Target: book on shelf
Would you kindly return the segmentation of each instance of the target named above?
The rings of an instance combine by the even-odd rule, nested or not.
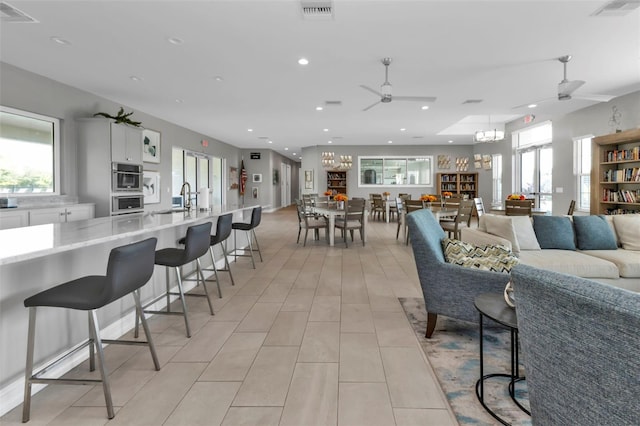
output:
[[[640,167],[633,167],[635,168],[615,169],[608,170],[604,172],[603,181],[606,182],[640,182]]]
[[[623,149],[609,150],[605,152],[605,162],[612,162],[630,160],[640,160],[640,147],[637,146],[630,149]]]
[[[602,201],[605,202],[635,203],[640,203],[640,189],[634,190],[619,190],[603,189],[603,196]]]

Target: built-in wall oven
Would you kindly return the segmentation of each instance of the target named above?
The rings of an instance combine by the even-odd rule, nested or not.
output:
[[[144,194],[129,194],[127,195],[116,195],[112,196],[112,214],[115,215],[131,213],[135,213],[144,211]]]
[[[143,192],[143,166],[141,165],[114,162],[112,165],[112,192],[132,191],[139,192]]]

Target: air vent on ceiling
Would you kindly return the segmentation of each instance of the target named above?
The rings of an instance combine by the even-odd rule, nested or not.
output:
[[[0,21],[4,23],[38,23],[38,21],[25,13],[14,7],[5,2],[0,2]]]
[[[608,2],[604,5],[596,10],[591,16],[603,16],[601,17],[623,16],[640,7],[640,0],[615,0]]]
[[[420,139],[424,138],[424,136],[412,136],[412,139]]]
[[[333,9],[332,0],[301,0],[301,8],[303,19],[314,20],[328,20],[333,19]]]
[[[483,102],[483,100],[481,99],[468,99],[463,102],[463,104],[477,104]]]
[[[336,100],[329,100],[325,101],[325,106],[342,106],[342,101]]]

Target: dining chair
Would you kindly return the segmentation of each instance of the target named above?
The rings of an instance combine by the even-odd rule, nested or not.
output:
[[[386,219],[386,212],[385,208],[384,201],[381,196],[379,198],[377,197],[372,198],[372,217],[374,217],[377,213],[377,219],[380,220],[380,216],[382,215],[382,220],[385,221]]]
[[[568,211],[567,215],[572,216],[574,213],[576,201],[575,200],[571,200]]]
[[[396,197],[396,201],[397,219],[397,225],[396,240],[398,240],[399,236],[399,232],[403,223],[404,208],[403,203],[404,202],[403,198],[399,196],[400,197]]]
[[[407,226],[406,215],[412,212],[425,208],[425,203],[421,200],[404,200],[403,203],[405,221],[404,219],[405,235],[406,235],[405,244],[408,245],[409,241],[409,232]]]
[[[348,247],[347,230],[350,233],[352,242],[354,242],[354,231],[358,230],[364,247],[365,243],[364,226],[365,219],[364,215],[366,210],[365,208],[366,200],[360,199],[353,199],[348,201],[347,201],[345,217],[336,218],[335,227],[341,229],[343,238],[345,243],[345,247]]]
[[[471,217],[474,210],[474,204],[473,200],[461,200],[458,206],[458,210],[454,220],[449,222],[440,222],[442,229],[447,232],[449,237],[455,239],[459,240],[462,228],[470,226]]]
[[[483,201],[482,198],[478,197],[479,198],[473,198],[474,206],[474,211],[476,215],[479,225],[480,217],[486,213],[484,207]]]
[[[532,205],[531,201],[527,199],[528,200],[505,200],[505,215],[510,216],[532,216]]]
[[[305,233],[303,247],[305,247],[307,241],[308,233],[310,229],[314,231],[315,240],[319,240],[319,230],[324,228],[325,232],[325,237],[328,237],[328,219],[322,216],[312,216],[306,215],[302,206],[298,205],[297,206],[299,225],[299,229],[297,243],[299,243],[300,235],[303,228],[305,229]]]
[[[411,199],[411,194],[407,193],[399,193],[398,196],[400,198],[407,199]]]

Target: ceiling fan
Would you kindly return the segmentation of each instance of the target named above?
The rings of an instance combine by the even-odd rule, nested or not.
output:
[[[416,96],[392,96],[392,86],[388,80],[388,68],[392,61],[392,58],[382,58],[381,62],[385,67],[385,81],[380,87],[380,92],[377,91],[365,85],[359,85],[364,89],[380,97],[380,100],[369,106],[363,109],[363,111],[367,111],[380,103],[388,103],[393,100],[406,101],[433,102],[437,99],[436,97]]]
[[[526,106],[557,100],[560,101],[564,101],[572,99],[578,99],[589,100],[599,102],[607,102],[614,98],[614,96],[607,95],[587,94],[574,94],[575,91],[585,84],[585,81],[579,80],[568,80],[567,75],[567,63],[571,60],[572,56],[570,55],[565,55],[556,59],[563,64],[564,71],[563,78],[559,83],[557,90],[557,96],[553,98],[548,98],[531,103],[520,105],[513,108],[520,108]]]

